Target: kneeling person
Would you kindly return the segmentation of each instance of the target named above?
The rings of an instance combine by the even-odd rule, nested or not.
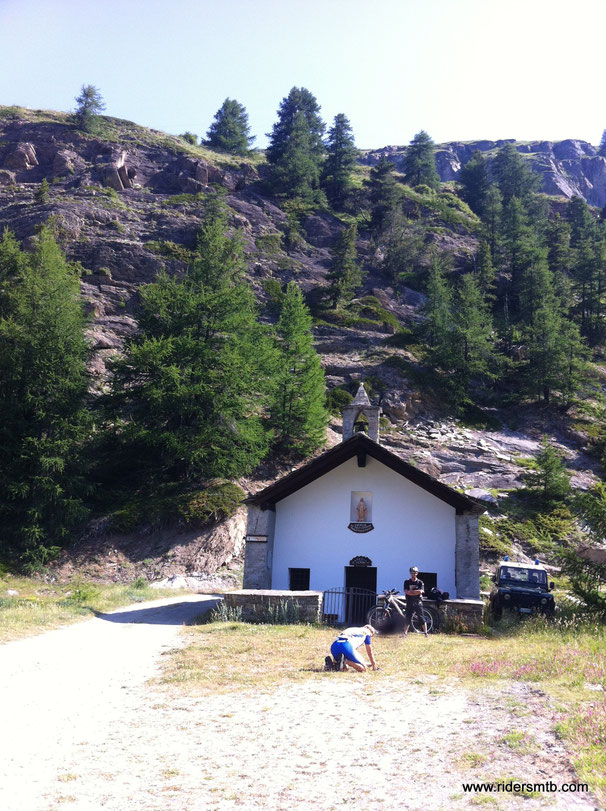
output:
[[[357,654],[357,650],[364,642],[372,670],[378,670],[371,646],[371,637],[377,632],[370,624],[362,627],[352,627],[345,629],[331,646],[331,656],[327,656],[325,660],[325,670],[344,670],[350,667],[360,672],[367,670],[367,666],[361,661]]]

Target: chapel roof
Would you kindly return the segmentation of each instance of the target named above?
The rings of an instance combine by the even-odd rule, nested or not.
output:
[[[482,513],[486,508],[473,499],[455,490],[420,470],[371,439],[365,433],[359,432],[255,494],[246,499],[244,503],[257,505],[264,509],[273,509],[276,503],[309,484],[355,456],[364,464],[366,455],[370,456],[402,476],[456,509],[457,513],[469,512]]]

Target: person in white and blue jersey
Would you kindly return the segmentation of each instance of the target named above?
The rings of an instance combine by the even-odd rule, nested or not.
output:
[[[342,631],[331,647],[331,656],[325,657],[325,671],[346,670],[350,668],[360,672],[367,671],[367,667],[358,656],[357,651],[364,643],[372,670],[378,669],[373,653],[371,639],[377,632],[370,624],[362,627],[350,627]]]

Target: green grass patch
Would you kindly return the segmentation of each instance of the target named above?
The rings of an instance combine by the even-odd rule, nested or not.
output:
[[[144,247],[156,254],[171,260],[176,260],[181,262],[186,265],[191,265],[195,256],[195,252],[186,248],[186,247],[168,240],[162,240],[160,241],[150,241],[145,243]]]
[[[97,612],[105,612],[133,603],[159,599],[164,596],[174,596],[180,593],[173,590],[152,589],[144,578],[138,578],[132,584],[124,585],[94,583],[75,576],[69,584],[47,583],[41,580],[0,572],[0,642],[5,642],[43,632],[93,616]]]
[[[180,520],[191,526],[209,521],[217,521],[232,515],[244,498],[244,491],[237,485],[231,482],[218,480],[204,488],[183,492],[178,485],[169,485],[163,488],[156,489],[155,493],[135,497],[111,515],[110,527],[113,532],[126,533],[132,532],[141,526],[159,526]]]

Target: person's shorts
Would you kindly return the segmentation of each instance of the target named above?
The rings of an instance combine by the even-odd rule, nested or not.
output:
[[[425,622],[421,604],[413,605],[409,605],[407,604],[405,608],[405,618],[406,622],[410,623],[415,614],[421,623]]]
[[[338,661],[340,655],[344,654],[346,660],[362,665],[363,663],[359,658],[350,641],[335,641],[331,647],[331,653],[334,659]]]

